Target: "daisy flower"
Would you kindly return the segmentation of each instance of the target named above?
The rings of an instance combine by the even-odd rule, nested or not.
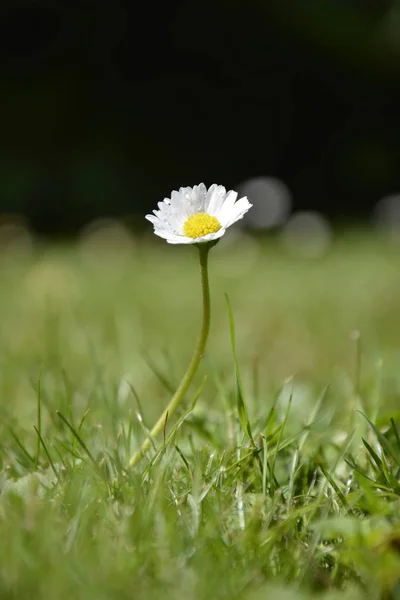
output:
[[[226,192],[225,187],[213,184],[208,190],[202,182],[199,186],[179,188],[179,191],[173,191],[170,199],[166,199],[158,204],[159,210],[155,210],[153,214],[145,216],[153,224],[155,234],[165,239],[170,244],[196,244],[199,253],[202,293],[203,316],[200,336],[191,361],[176,391],[168,404],[151,430],[149,435],[130,459],[129,465],[135,468],[152,446],[151,441],[164,431],[168,422],[182,403],[203,357],[210,328],[210,294],[208,272],[208,257],[210,249],[224,234],[227,228],[240,219],[252,206],[245,196],[237,201],[237,193],[233,191]]]
[[[154,225],[154,233],[171,244],[195,244],[209,242],[216,240],[223,236],[227,228],[242,218],[252,205],[248,201],[246,196],[237,200],[237,191],[228,191],[221,185],[214,184],[207,190],[206,185],[202,183],[193,187],[182,187],[177,191],[173,191],[170,199],[166,198],[158,204],[159,210],[154,210],[152,214],[145,216]]]

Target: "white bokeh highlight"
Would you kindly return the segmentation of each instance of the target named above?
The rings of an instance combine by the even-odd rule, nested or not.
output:
[[[332,229],[328,221],[319,213],[312,211],[303,211],[293,214],[284,228],[281,235],[282,242],[286,250],[303,258],[318,258],[324,255],[329,248],[333,234]]]
[[[135,246],[134,238],[128,228],[122,223],[116,219],[108,218],[100,218],[94,220],[85,227],[82,231],[79,238],[79,248],[82,258],[88,261],[101,264],[101,260],[112,260],[125,256],[129,257],[134,252]],[[99,255],[102,257],[99,262]]]
[[[373,212],[372,217],[373,222],[377,229],[391,240],[400,242],[400,193],[395,193],[381,198],[377,204]]]
[[[241,183],[238,189],[240,196],[247,196],[253,207],[245,216],[243,220],[243,224],[254,229],[269,229],[278,227],[285,223],[291,211],[292,201],[291,193],[285,184],[280,179],[269,177],[256,177]]]
[[[1,215],[0,220],[0,254],[15,255],[29,255],[33,252],[34,246],[34,238],[33,234],[29,228],[28,224],[24,218],[17,215]]]

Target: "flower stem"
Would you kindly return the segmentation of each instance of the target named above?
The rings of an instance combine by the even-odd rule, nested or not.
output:
[[[130,460],[129,464],[132,468],[138,464],[150,448],[150,438],[154,438],[158,436],[164,428],[166,423],[173,415],[182,402],[196,372],[200,362],[203,356],[208,336],[210,324],[210,296],[208,276],[208,254],[210,249],[213,244],[198,244],[200,264],[202,291],[203,309],[203,318],[201,331],[198,343],[188,368],[181,381],[179,386],[171,400],[150,432],[150,437],[145,440],[139,450],[134,453]]]

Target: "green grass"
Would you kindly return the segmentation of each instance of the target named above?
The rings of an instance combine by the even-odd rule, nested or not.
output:
[[[189,361],[200,325],[200,296],[197,257],[192,248],[169,246],[151,237],[136,241],[131,249],[114,244],[40,248],[33,256],[0,256],[0,600],[47,599],[223,599],[258,600],[275,596],[284,600],[313,597],[327,599],[400,598],[400,249],[364,233],[337,239],[326,256],[312,261],[285,253],[278,241],[262,242],[228,236],[210,255],[212,323],[207,353],[186,400],[185,408],[166,428],[165,439],[156,439],[154,449],[135,470],[127,468],[128,461],[173,393]],[[230,326],[225,294],[229,296],[234,323]],[[230,344],[234,332],[237,361]]]

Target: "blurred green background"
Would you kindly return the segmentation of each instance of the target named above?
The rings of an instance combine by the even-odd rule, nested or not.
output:
[[[155,245],[151,236],[136,240],[108,231],[107,235],[95,233],[72,248],[61,246],[44,247],[33,256],[5,255],[0,261],[0,273],[2,284],[0,342],[3,348],[0,385],[4,415],[17,419],[18,427],[27,427],[34,441],[35,389],[41,371],[43,395],[62,410],[65,405],[81,413],[90,405],[93,421],[106,402],[110,415],[137,409],[128,381],[142,400],[145,419],[150,426],[177,387],[197,337],[201,318],[200,287],[196,251],[190,247]],[[311,261],[301,253],[305,246],[298,243],[295,253],[277,241],[257,242],[253,237],[230,231],[210,255],[210,278],[212,301],[212,321],[206,357],[191,389],[193,394],[205,373],[208,378],[198,410],[213,411],[215,401],[222,411],[221,381],[226,390],[234,385],[233,359],[230,350],[229,324],[224,293],[229,295],[235,316],[237,347],[244,385],[251,400],[251,410],[264,412],[279,391],[279,407],[284,411],[286,394],[294,388],[293,414],[305,421],[321,390],[329,385],[328,402],[341,420],[355,389],[367,407],[397,418],[400,394],[399,354],[400,322],[398,318],[400,287],[398,272],[400,248],[360,233],[337,237],[324,255]]]

